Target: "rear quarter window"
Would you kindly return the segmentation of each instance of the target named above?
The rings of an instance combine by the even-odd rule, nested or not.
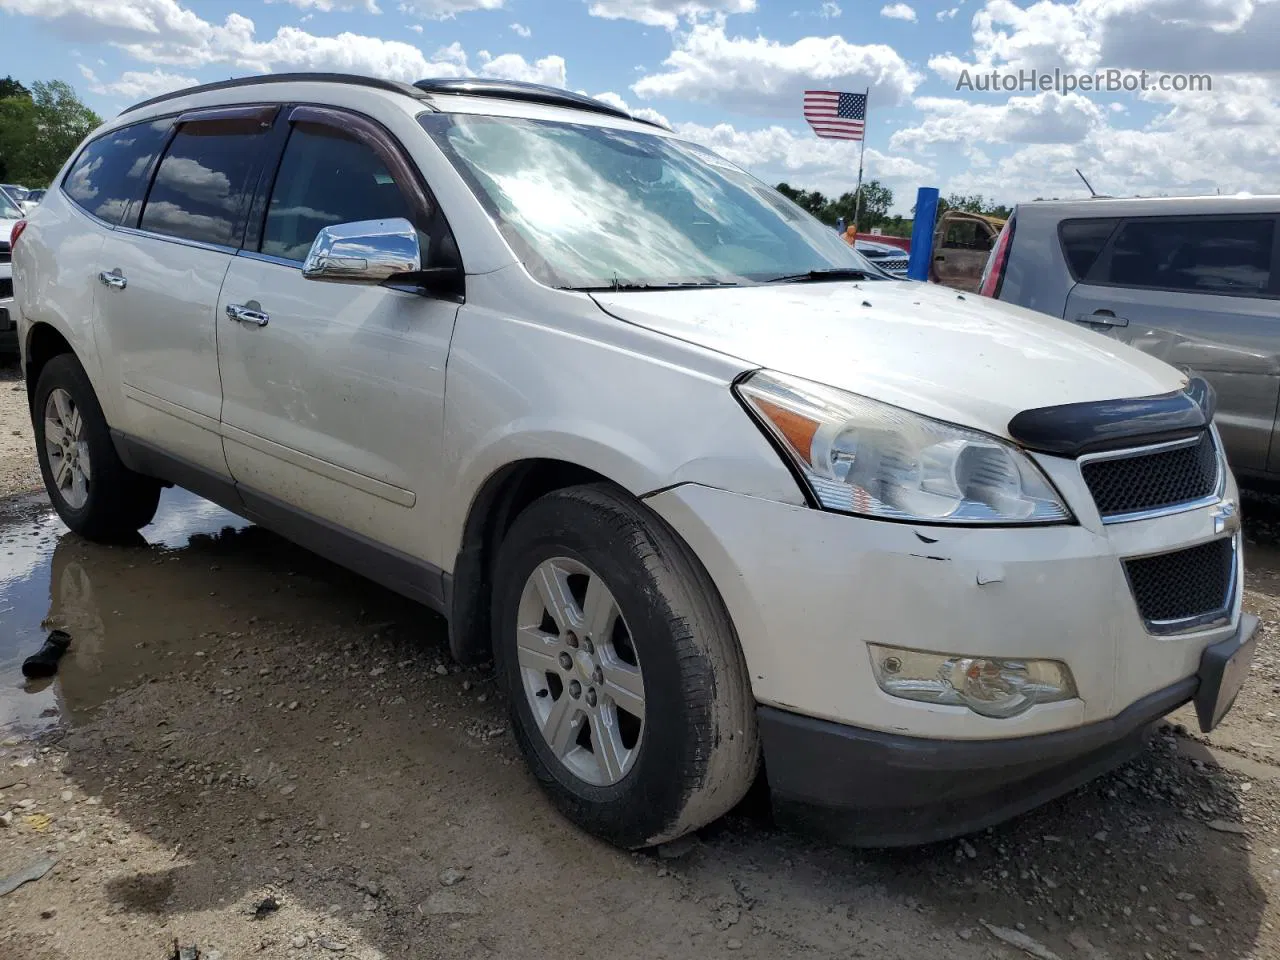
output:
[[[1275,217],[1220,218],[1216,217],[1189,217],[1126,221],[1119,229],[1110,252],[1104,283],[1117,286],[1238,296],[1266,296],[1271,289],[1276,227]]]
[[[1073,279],[1082,281],[1095,264],[1115,229],[1119,221],[1113,218],[1108,218],[1066,220],[1059,226],[1059,236],[1064,257]]]
[[[163,146],[172,125],[172,119],[162,119],[117,129],[87,144],[69,170],[62,184],[63,190],[70,199],[85,211],[111,224],[120,223],[130,203],[141,198],[152,162]]]

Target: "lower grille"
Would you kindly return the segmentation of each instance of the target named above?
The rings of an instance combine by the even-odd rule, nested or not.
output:
[[[1140,615],[1153,632],[1170,632],[1191,627],[1198,621],[1225,614],[1233,599],[1235,560],[1235,548],[1231,538],[1222,538],[1184,550],[1123,561]]]
[[[1117,454],[1081,461],[1081,472],[1103,519],[1166,508],[1200,500],[1215,494],[1219,481],[1219,456],[1211,432],[1206,430],[1199,437],[1178,445],[1136,454]]]
[[[9,278],[0,278],[0,300],[5,300],[13,297],[13,281]]]
[[[0,241],[0,263],[6,263],[11,262],[11,253],[10,244],[6,241]]]

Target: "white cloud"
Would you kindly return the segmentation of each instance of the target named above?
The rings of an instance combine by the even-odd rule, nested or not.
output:
[[[757,5],[756,0],[594,0],[589,7],[589,15],[607,19],[625,19],[672,30],[678,26],[681,19],[693,21],[706,16],[720,17],[727,15],[753,12]]]
[[[696,25],[678,39],[661,72],[647,75],[631,86],[641,98],[666,98],[694,100],[761,115],[798,115],[804,90],[818,84],[849,89],[872,88],[873,104],[894,105],[905,101],[923,79],[893,48],[882,44],[854,45],[838,36],[805,38],[787,45],[761,37],[727,37],[723,23]]]
[[[896,19],[912,22],[917,21],[917,15],[914,9],[906,3],[900,2],[886,5],[880,10],[880,15],[885,18]]]
[[[249,72],[303,70],[348,72],[408,81],[430,76],[471,76],[479,72],[469,64],[466,53],[456,43],[429,60],[418,47],[408,43],[346,32],[331,36],[316,35],[294,26],[284,26],[268,39],[258,39],[253,21],[237,13],[228,14],[221,24],[206,21],[174,0],[117,0],[113,5],[94,0],[0,0],[0,10],[52,20],[55,28],[89,33],[114,45],[133,58],[149,64],[182,66],[189,69],[217,64]],[[517,54],[486,55],[480,57],[479,71],[494,76],[565,85],[564,58],[550,55],[530,64]],[[501,0],[414,0],[420,8],[446,15],[448,10],[495,4]]]
[[[102,82],[90,68],[80,63],[79,70],[88,82],[90,91],[100,95],[119,96],[132,101],[138,101],[199,84],[197,79],[156,69],[148,72],[138,71],[126,71],[113,82]]]
[[[943,21],[955,18],[959,12],[959,7],[950,8],[938,11],[935,16],[938,21]]]
[[[412,24],[408,26],[409,30],[419,34],[423,34],[423,28],[421,24]]]
[[[504,5],[504,0],[401,0],[399,10],[406,14],[426,19],[435,19],[440,20],[452,18],[458,14],[478,10],[492,10],[501,9]]]
[[[819,140],[807,135],[799,135],[777,125],[758,130],[739,130],[727,122],[708,127],[690,123],[677,123],[676,132],[708,147],[770,184],[786,181],[806,189],[817,189],[831,196],[853,191],[856,183],[857,145],[841,141]],[[865,179],[879,179],[899,192],[899,206],[919,184],[929,182],[935,176],[932,168],[912,159],[867,148]]]
[[[898,130],[891,139],[891,145],[895,150],[925,149],[938,145],[966,145],[974,143],[1074,143],[1084,140],[1096,128],[1105,122],[1103,110],[1087,97],[1075,93],[1064,96],[1051,92],[1031,96],[1013,97],[1003,104],[985,104],[954,98],[925,97],[914,100],[914,106],[926,114],[926,119],[919,125]]]
[[[659,124],[670,129],[672,125],[666,117],[652,108],[632,108],[621,96],[614,92],[604,92],[606,93],[595,94],[594,98],[629,113],[636,118]]]
[[[842,14],[842,8],[833,0],[827,0],[822,5],[820,14],[824,19],[839,18]]]
[[[490,57],[485,50],[479,53],[481,64],[479,73],[486,76],[543,84],[562,88],[566,86],[566,64],[563,57],[556,55],[547,56],[530,63],[518,54],[506,54],[496,57]]]
[[[304,10],[314,10],[324,13],[336,11],[343,11],[356,10],[373,14],[382,13],[376,0],[266,0],[267,4],[283,2]]]
[[[511,23],[509,29],[521,37],[526,39],[530,37],[532,32],[530,28],[519,23]]]

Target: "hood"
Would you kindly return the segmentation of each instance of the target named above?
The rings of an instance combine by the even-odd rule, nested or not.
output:
[[[932,284],[881,281],[858,283],[843,282],[592,294],[601,307],[616,318],[737,358],[750,367],[763,367],[829,385],[944,420],[1008,438],[1008,421],[1024,410],[1070,403],[1158,395],[1178,390],[1188,379],[1177,370],[1130,347],[1054,317]]]

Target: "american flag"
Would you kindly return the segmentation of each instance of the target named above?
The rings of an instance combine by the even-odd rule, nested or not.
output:
[[[804,93],[804,117],[819,138],[840,139],[859,141],[863,140],[868,94],[810,90]]]

